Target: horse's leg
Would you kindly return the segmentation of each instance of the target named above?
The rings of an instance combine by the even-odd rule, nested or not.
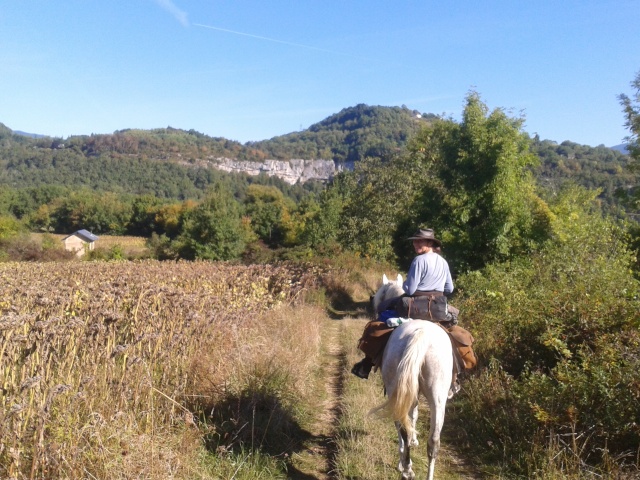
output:
[[[412,463],[410,457],[410,445],[407,433],[405,429],[400,423],[396,421],[395,424],[398,434],[399,442],[399,448],[400,460],[398,465],[398,469],[401,474],[401,480],[414,480],[415,475],[412,469]]]
[[[427,480],[433,480],[434,477],[435,465],[440,446],[440,438],[441,432],[444,422],[447,397],[450,381],[443,377],[440,382],[436,382],[432,387],[431,392],[425,392],[430,406],[430,430],[427,448],[429,463]]]
[[[411,420],[412,428],[412,435],[409,444],[411,447],[415,447],[419,445],[417,437],[417,432],[416,427],[418,416],[418,405],[417,401],[415,405],[410,411],[409,416]]]

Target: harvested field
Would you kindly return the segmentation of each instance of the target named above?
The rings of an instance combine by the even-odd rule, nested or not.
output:
[[[249,267],[203,262],[141,262],[0,263],[0,381],[3,387],[0,402],[0,478],[192,478],[204,438],[219,434],[207,421],[205,409],[238,385],[238,378],[257,365],[277,372],[277,364],[266,365],[265,358],[284,357],[270,348],[272,332],[265,326],[265,312],[273,312],[296,301],[318,280],[320,273],[315,267],[259,266]],[[311,334],[307,345],[300,332],[310,332],[308,325],[293,326],[281,315],[279,320],[297,340],[273,328],[281,350],[291,357],[300,349],[302,358],[318,348]],[[298,386],[304,385],[304,378],[295,380]]]

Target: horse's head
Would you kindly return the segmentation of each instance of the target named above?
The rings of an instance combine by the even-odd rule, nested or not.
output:
[[[383,276],[382,285],[373,297],[372,300],[374,311],[377,311],[377,307],[385,300],[403,295],[404,292],[402,288],[403,280],[402,276],[398,274],[396,281],[390,281],[387,277],[385,273]]]

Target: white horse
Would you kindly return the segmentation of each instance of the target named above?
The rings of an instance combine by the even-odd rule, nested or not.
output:
[[[416,320],[404,323],[397,327],[390,337],[383,354],[381,372],[388,400],[382,405],[371,411],[385,410],[392,416],[398,432],[400,460],[398,466],[402,479],[415,479],[410,456],[410,447],[418,445],[415,427],[418,415],[418,399],[420,392],[426,397],[430,412],[430,427],[427,450],[429,459],[428,480],[433,480],[436,460],[440,445],[440,436],[444,421],[446,404],[452,380],[453,360],[452,345],[447,333],[439,326],[429,321]],[[390,282],[384,274],[382,287],[376,293],[373,300],[375,312],[380,303],[384,300],[402,295],[402,276],[398,275],[396,282]]]

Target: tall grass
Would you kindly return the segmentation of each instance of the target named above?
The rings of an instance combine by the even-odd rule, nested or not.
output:
[[[0,381],[3,389],[0,404],[0,478],[217,478],[226,454],[242,456],[247,449],[266,449],[272,442],[272,425],[258,433],[258,412],[280,405],[281,409],[265,414],[288,428],[296,424],[295,397],[303,394],[318,342],[309,309],[294,312],[286,308],[317,280],[318,270],[281,267],[244,267],[206,263],[162,263],[149,261],[130,263],[98,263],[0,264]],[[247,463],[264,464],[266,469],[281,468],[268,457],[257,456]],[[293,412],[288,424],[275,414]],[[214,462],[206,452],[206,447],[216,453]]]

